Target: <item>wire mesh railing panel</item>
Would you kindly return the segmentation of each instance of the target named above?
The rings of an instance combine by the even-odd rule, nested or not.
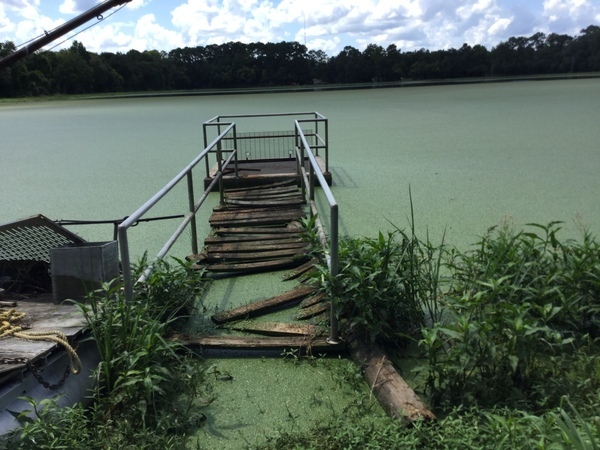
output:
[[[50,262],[50,249],[73,243],[80,243],[84,241],[81,238],[43,216],[40,215],[5,224],[0,226],[0,261],[41,261]]]
[[[258,160],[287,159],[295,157],[295,134],[290,131],[262,131],[260,132],[243,132],[237,134],[237,146],[239,158],[243,160]],[[226,137],[229,141],[228,146],[233,147],[233,135]],[[306,131],[308,135],[312,132]]]

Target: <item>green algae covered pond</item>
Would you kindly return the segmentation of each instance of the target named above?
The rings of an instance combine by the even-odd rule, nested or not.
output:
[[[333,191],[340,206],[341,234],[356,236],[376,236],[376,231],[408,226],[411,187],[418,236],[428,233],[433,243],[439,243],[445,231],[447,243],[463,248],[475,242],[484,231],[509,216],[518,228],[529,222],[545,224],[556,219],[564,221],[564,233],[575,238],[582,224],[597,235],[600,228],[600,208],[596,199],[600,189],[600,108],[600,79],[589,79],[402,88],[328,92],[68,101],[7,104],[0,105],[0,148],[2,196],[0,223],[39,213],[54,219],[100,220],[121,218],[133,212],[185,166],[202,149],[202,122],[216,115],[297,111],[319,111],[330,120],[331,171],[334,179]],[[383,414],[364,384],[356,382],[357,373],[348,359],[331,357],[300,362],[292,354],[255,357],[207,358],[206,421],[196,437],[200,448],[246,448],[284,431],[309,429],[312,425],[351,412],[367,401],[372,415]],[[212,312],[274,295],[287,287],[278,274],[219,281],[212,286],[203,301],[206,315],[189,324],[198,333],[212,326],[207,318]],[[164,222],[138,225],[130,234],[136,255],[157,253],[173,228]],[[89,241],[112,239],[112,227],[106,225],[73,229]],[[179,213],[186,200],[177,190],[155,214]],[[208,234],[207,216],[218,200],[214,195],[201,213],[199,237]],[[180,258],[191,252],[185,240],[172,253]],[[277,317],[286,320],[285,310]]]

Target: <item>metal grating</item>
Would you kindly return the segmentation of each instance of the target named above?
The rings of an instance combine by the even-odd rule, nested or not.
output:
[[[50,249],[73,243],[81,243],[85,241],[80,237],[55,223],[42,215],[38,215],[1,225],[0,226],[0,261],[41,261],[50,262]]]

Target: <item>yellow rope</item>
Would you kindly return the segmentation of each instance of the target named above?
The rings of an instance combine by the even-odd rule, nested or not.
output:
[[[67,352],[72,373],[76,374],[81,371],[82,365],[79,357],[73,347],[69,344],[67,336],[62,332],[58,330],[44,331],[37,332],[33,331],[24,331],[22,327],[15,324],[26,317],[26,313],[17,311],[14,309],[0,311],[0,339],[13,336],[14,337],[32,341],[51,341],[63,346]]]

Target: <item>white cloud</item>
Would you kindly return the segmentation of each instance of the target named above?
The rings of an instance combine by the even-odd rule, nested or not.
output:
[[[361,50],[372,43],[385,47],[393,42],[403,51],[460,47],[463,43],[484,45],[489,48],[512,36],[531,35],[538,31],[576,34],[583,28],[600,22],[600,2],[586,0],[365,0],[236,0],[132,0],[117,14],[75,37],[94,52],[159,49],[168,51],[175,47],[216,44],[232,41],[251,42],[274,42],[295,40],[306,44],[309,49],[322,50],[333,56],[349,45]],[[26,41],[70,18],[59,13],[72,16],[92,7],[103,0],[2,0],[0,7],[0,40]]]
[[[135,27],[133,46],[139,50],[166,49],[171,49],[184,46],[183,38],[177,32],[164,28],[156,23],[156,18],[154,14],[147,14],[139,19]]]
[[[60,13],[70,15],[75,14],[79,14],[95,6],[96,3],[100,3],[96,0],[64,0],[62,4],[59,7]]]
[[[545,0],[543,6],[543,15],[546,19],[547,24],[545,29],[550,32],[571,34],[578,34],[584,26],[597,24],[600,20],[600,3],[596,1],[576,0]]]

